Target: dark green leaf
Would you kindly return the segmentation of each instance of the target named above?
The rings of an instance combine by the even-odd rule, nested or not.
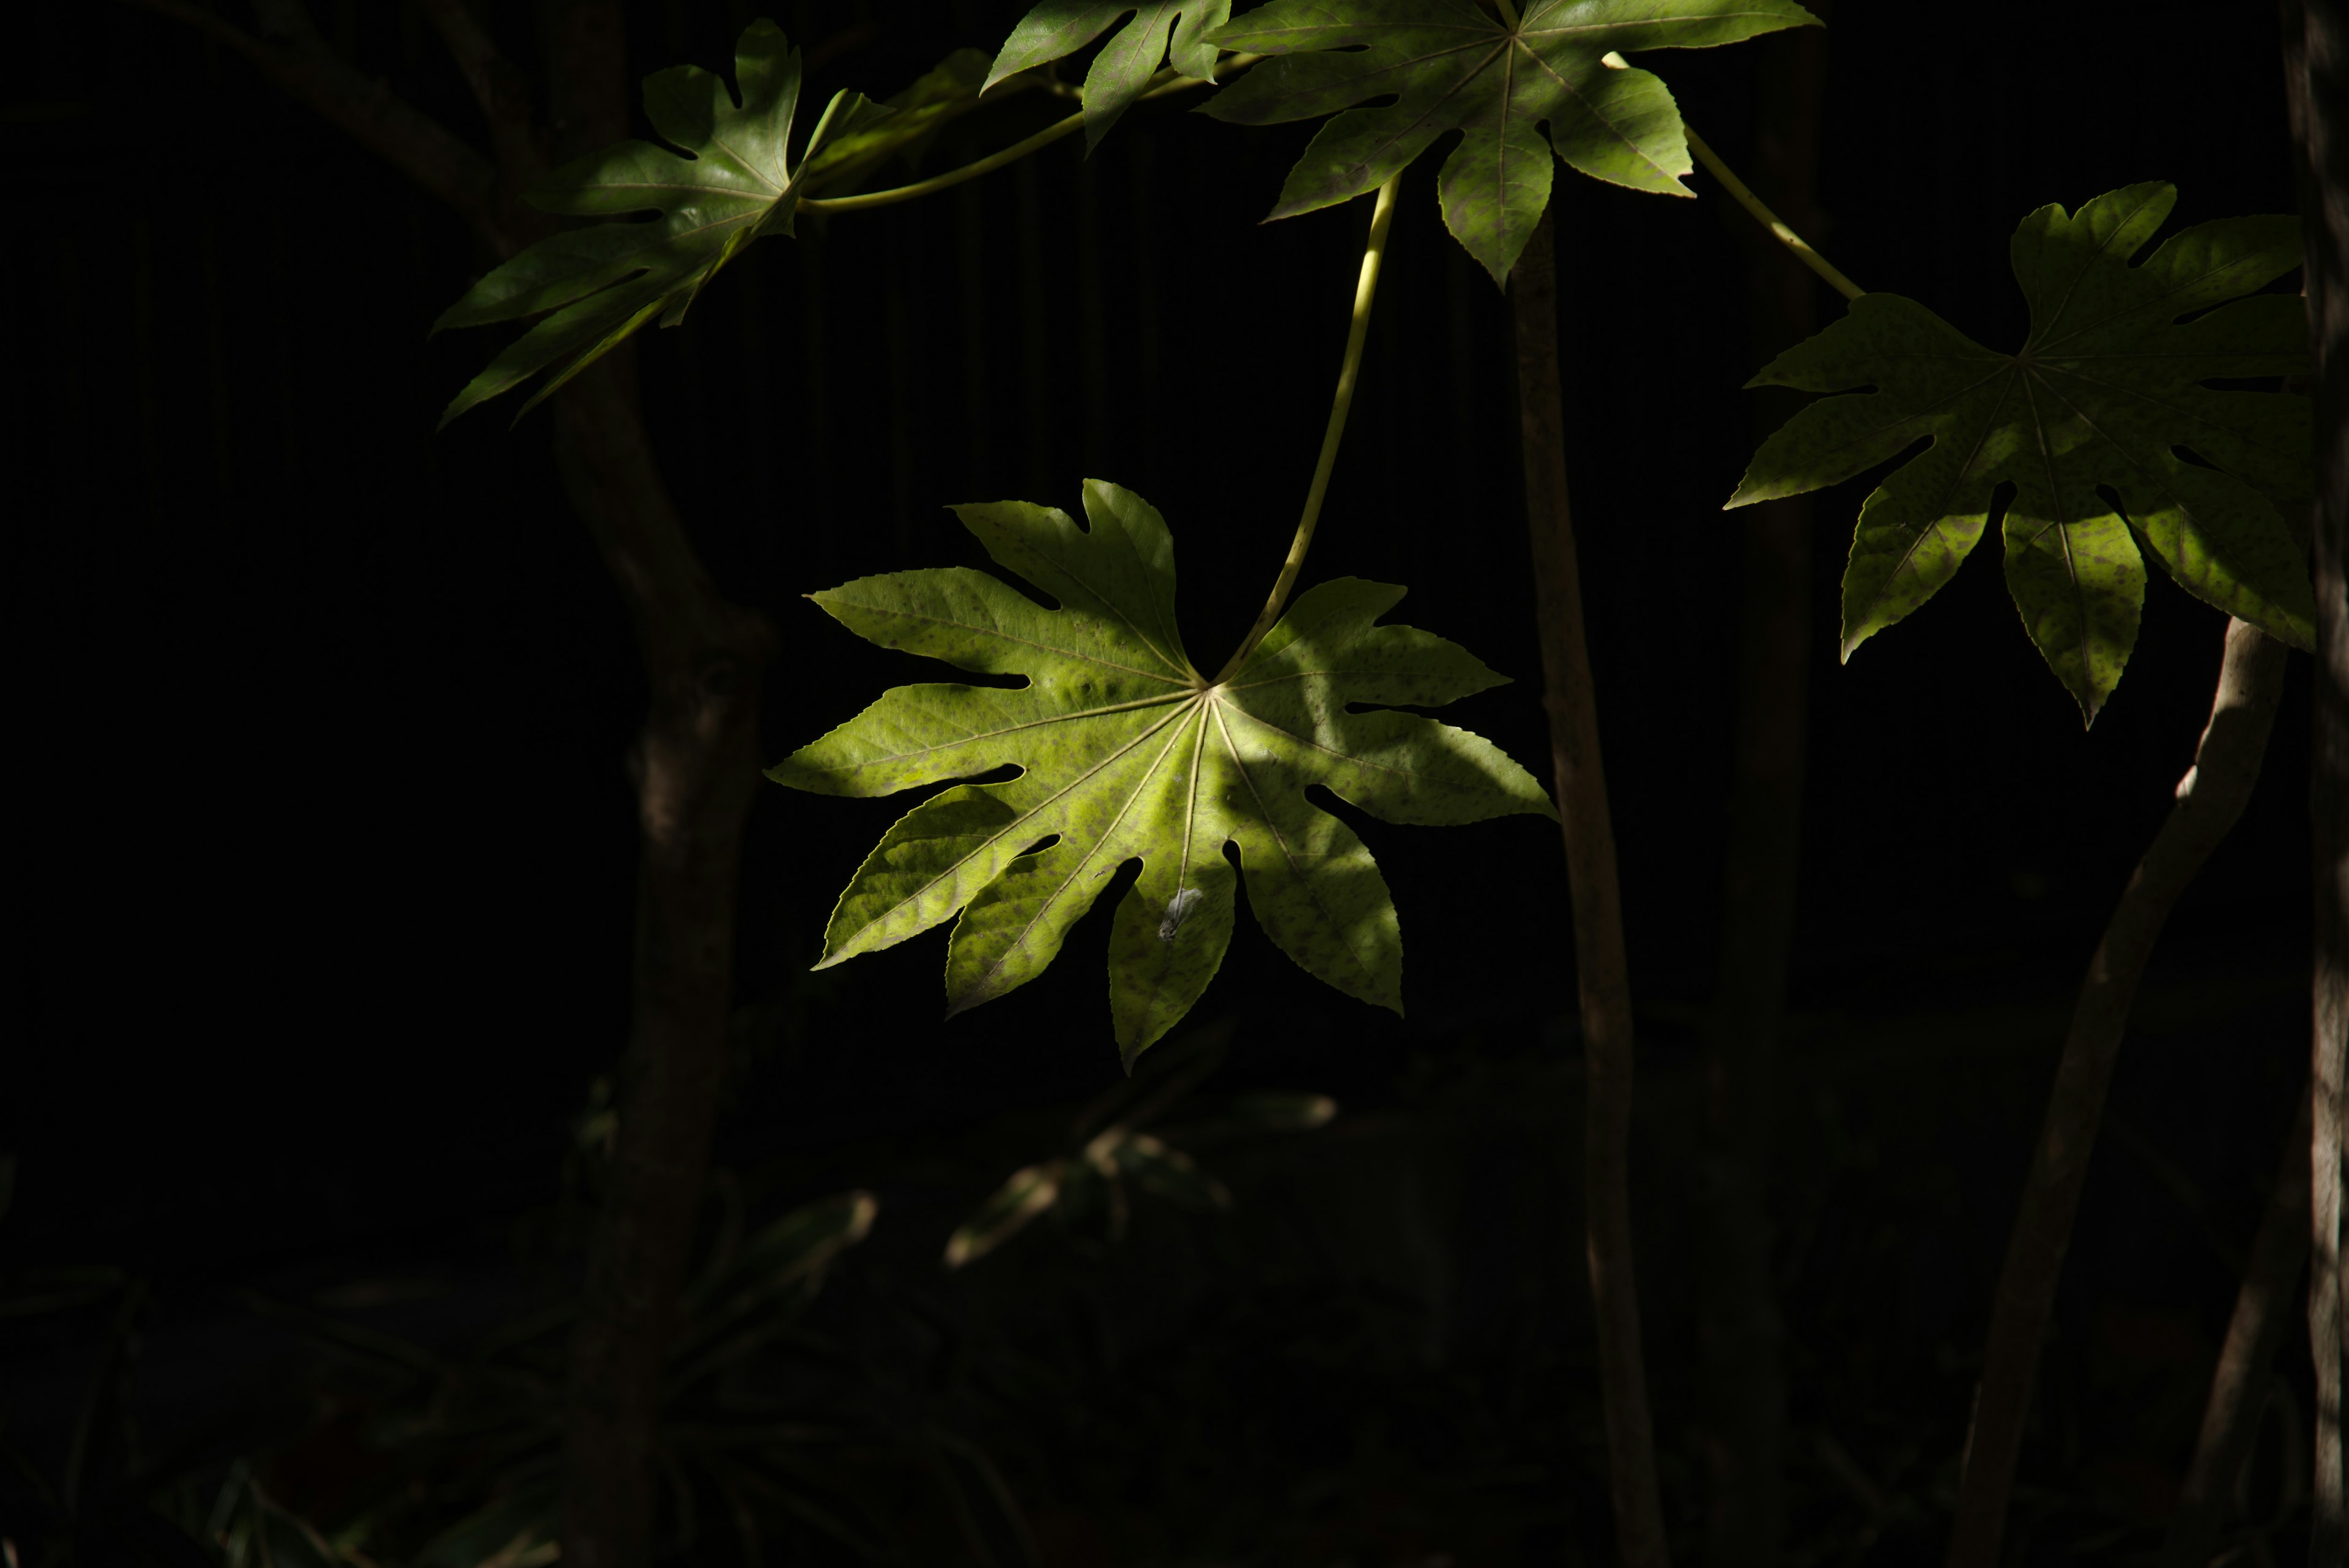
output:
[[[1692,168],[1677,108],[1662,81],[1647,72],[1603,66],[1609,52],[1723,45],[1817,19],[1791,0],[1531,0],[1513,28],[1469,0],[1274,0],[1212,34],[1213,45],[1281,57],[1255,66],[1201,111],[1235,123],[1266,124],[1332,115],[1288,176],[1271,216],[1277,219],[1335,204],[1377,188],[1448,132],[1462,132],[1438,179],[1446,226],[1496,279],[1504,280],[1549,199],[1552,152],[1588,176],[1646,192],[1690,195],[1680,178]],[[1378,108],[1357,107],[1383,97],[1395,101]]]
[[[2187,591],[2296,647],[2311,647],[2314,601],[2304,562],[2271,499],[2307,493],[2310,428],[2306,400],[2283,394],[2210,389],[2205,380],[2285,375],[2306,367],[2304,308],[2294,296],[2243,297],[2301,263],[2299,225],[2288,217],[2251,217],[2206,223],[2172,236],[2139,266],[2127,265],[2172,209],[2175,188],[2154,182],[2099,196],[2072,215],[2051,204],[2026,217],[2012,243],[2013,267],[2032,308],[2032,330],[2019,353],[2001,354],[1975,344],[1921,306],[1895,295],[1862,295],[1842,320],[1777,358],[1752,381],[1826,393],[1868,385],[1873,391],[1827,398],[1804,410],[1763,445],[1729,506],[1793,494],[1844,480],[1926,439],[1931,444],[1888,478],[1863,504],[1843,588],[1843,656],[1939,591],[1983,533],[2002,483],[2014,486],[2002,527],[2009,588],[2034,642],[2091,722],[2118,681],[2137,635],[2144,579],[2140,542]]]
[[[533,203],[549,212],[588,218],[652,213],[651,221],[617,223],[564,232],[536,243],[485,276],[436,322],[433,331],[514,320],[552,312],[499,355],[447,408],[441,424],[542,372],[545,377],[520,412],[533,406],[650,320],[676,326],[701,287],[751,241],[767,233],[790,234],[802,175],[791,165],[787,146],[800,90],[800,55],[773,24],[761,19],[744,32],[735,59],[740,104],[719,77],[690,65],[660,71],[645,81],[646,113],[669,147],[633,140],[566,165],[529,193]],[[802,162],[834,136],[849,136],[891,112],[854,92],[833,98]]]
[[[1198,1168],[1189,1155],[1150,1135],[1128,1132],[1115,1139],[1107,1151],[1119,1171],[1133,1178],[1143,1189],[1192,1209],[1228,1209],[1231,1199],[1223,1184]]]
[[[533,1568],[555,1559],[560,1494],[551,1480],[517,1489],[452,1525],[420,1549],[412,1560],[413,1568]]]
[[[709,1282],[696,1301],[715,1297],[717,1304],[697,1311],[691,1331],[681,1338],[678,1354],[686,1355],[753,1312],[771,1312],[779,1302],[811,1296],[831,1261],[868,1236],[877,1211],[877,1201],[869,1191],[854,1190],[802,1206],[765,1227],[738,1250],[722,1277]]]
[[[1052,1208],[1060,1195],[1066,1162],[1057,1159],[1018,1170],[952,1235],[945,1253],[945,1265],[952,1270],[978,1260],[1009,1240],[1039,1215]]]
[[[892,156],[910,161],[918,158],[946,122],[978,100],[987,83],[988,57],[976,49],[957,49],[905,89],[882,102],[890,114],[847,133],[828,135],[821,151],[805,161],[800,176],[803,188],[839,189],[838,181],[854,169],[869,168]]]
[[[1212,80],[1218,50],[1206,36],[1229,16],[1230,0],[1043,0],[1015,27],[987,76],[989,88],[1021,71],[1041,67],[1081,49],[1124,16],[1133,18],[1099,50],[1088,71],[1083,88],[1086,141],[1089,151],[1135,100],[1164,61],[1184,76]]]
[[[1230,1116],[1250,1126],[1268,1130],[1310,1130],[1326,1125],[1337,1115],[1337,1103],[1327,1096],[1308,1094],[1260,1093],[1240,1096],[1231,1107]]]

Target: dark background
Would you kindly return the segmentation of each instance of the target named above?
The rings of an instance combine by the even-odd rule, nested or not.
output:
[[[455,219],[233,57],[168,20],[97,3],[7,24],[19,1012],[0,1069],[0,1149],[19,1157],[0,1261],[105,1262],[195,1282],[485,1253],[504,1218],[545,1200],[593,1079],[614,1064],[626,1025],[635,804],[620,763],[647,701],[622,606],[554,481],[544,420],[492,407],[435,436],[440,406],[494,349],[492,333],[426,340],[430,320],[488,265]],[[916,663],[862,645],[799,596],[850,576],[984,559],[944,508],[1020,496],[1072,508],[1083,476],[1112,479],[1157,504],[1175,530],[1189,644],[1202,659],[1229,645],[1262,603],[1328,410],[1367,205],[1257,223],[1311,128],[1226,127],[1188,112],[1192,98],[1135,109],[1089,161],[1075,140],[936,199],[802,225],[643,342],[645,392],[665,474],[720,588],[772,618],[783,639],[768,691],[766,752],[776,757],[847,717]],[[1796,1419],[1824,1429],[1911,1401],[1921,1467],[1961,1435],[1965,1377],[2069,992],[2209,710],[2222,618],[2154,574],[2131,666],[2092,732],[2023,635],[1988,546],[1913,620],[1835,663],[1835,585],[1870,478],[1820,501],[1813,720],[1785,1116],[1787,1285],[1803,1334]],[[1735,653],[1739,527],[1721,507],[1756,437],[1744,219],[1701,173],[1693,202],[1604,188],[1560,169],[1561,303],[1568,318],[1568,454],[1641,1011],[1651,1350],[1671,1470],[1689,1275],[1676,1241],[1694,1044],[1713,981]],[[2166,178],[2180,187],[2178,223],[2292,208],[2272,15],[2118,2],[1970,6],[1961,16],[1845,0],[1829,47],[1822,197],[1828,221],[1810,238],[1861,285],[1928,303],[1995,346],[2020,338],[2023,308],[2004,264],[2016,222],[2040,205]],[[1102,977],[1105,914],[1082,924],[1053,970],[1013,996],[942,1026],[940,933],[810,976],[836,890],[903,803],[773,793],[751,826],[741,902],[740,1070],[720,1163],[778,1172],[775,1200],[876,1183],[908,1256],[934,1257],[947,1229],[1009,1166],[909,1175],[980,1128],[1042,1126],[1116,1081]],[[1452,1128],[1457,1181],[1435,1227],[1461,1281],[1444,1334],[1473,1360],[1475,1291],[1546,1279],[1570,1341],[1578,1232],[1518,1190],[1572,1168],[1571,1086],[1548,1120],[1495,1130],[1573,1078],[1573,981],[1553,828],[1532,819],[1402,830],[1355,818],[1393,887],[1408,944],[1407,1018],[1317,987],[1243,919],[1200,1022],[1228,1022],[1235,1046],[1216,1085],[1321,1090],[1377,1126]],[[2065,1306],[2076,1349],[2170,1335],[2205,1358],[2233,1293],[2220,1253],[2245,1245],[2305,1053],[2306,660],[2296,658],[2266,770],[2243,821],[2170,922],[2116,1089],[2116,1128],[2100,1158]],[[1350,574],[1410,585],[1398,618],[1464,644],[1516,680],[1444,714],[1547,774],[1503,299],[1441,227],[1425,159],[1407,175],[1358,401],[1307,580]],[[1018,8],[820,3],[776,15],[820,56],[810,95],[895,89],[957,47],[992,52]],[[464,137],[479,117],[409,5],[314,6],[341,46]],[[1744,164],[1764,47],[1660,53],[1644,60],[1733,166]],[[630,12],[638,71],[723,63],[751,7],[645,4]],[[1062,111],[1034,96],[959,121],[928,157],[942,170]],[[2128,1448],[2050,1430],[2051,1476]],[[526,7],[492,7],[501,39],[527,66]],[[2182,1459],[2176,1423],[2143,1443],[2147,1467]]]

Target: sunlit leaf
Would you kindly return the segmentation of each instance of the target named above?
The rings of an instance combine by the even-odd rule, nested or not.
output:
[[[450,402],[441,424],[542,373],[544,378],[520,411],[526,411],[649,321],[675,326],[709,280],[754,239],[770,233],[790,234],[806,163],[833,136],[851,136],[892,112],[853,91],[834,95],[796,170],[787,150],[801,87],[800,56],[778,27],[762,18],[744,31],[735,56],[739,100],[720,78],[692,65],[664,69],[645,81],[646,114],[667,146],[630,140],[554,171],[528,195],[535,206],[569,216],[616,218],[651,213],[650,221],[611,223],[559,233],[534,244],[486,275],[435,323],[434,331],[545,316],[500,355]]]
[[[1925,439],[1930,444],[1890,474],[1862,506],[1843,589],[1843,655],[1920,607],[1944,585],[1982,535],[2002,485],[2013,486],[2002,523],[2008,585],[2032,639],[2091,722],[2117,683],[2137,636],[2145,578],[2140,545],[2189,592],[2298,648],[2312,646],[2314,598],[2303,559],[2271,498],[2307,493],[2311,427],[2306,400],[2279,393],[2210,389],[2203,382],[2283,375],[2306,368],[2305,311],[2296,296],[2244,296],[2301,264],[2299,223],[2283,216],[2207,222],[2174,235],[2139,265],[2127,265],[2172,210],[2175,187],[2152,182],[2099,196],[2072,215],[2051,204],[2026,217],[2011,244],[2013,270],[2032,309],[2030,336],[2013,355],[1982,348],[1914,301],[1885,293],[1860,296],[1842,320],[1777,358],[1750,382],[1823,392],[1873,389],[1812,403],[1762,445],[1730,506],[1809,491],[1849,477]]]
[[[1110,970],[1114,1034],[1128,1063],[1185,1015],[1223,961],[1242,877],[1257,922],[1304,969],[1351,995],[1401,1012],[1401,940],[1394,909],[1371,855],[1349,826],[1306,797],[1315,784],[1384,821],[1443,825],[1552,809],[1532,775],[1477,735],[1373,704],[1442,705],[1503,680],[1458,647],[1407,627],[1377,625],[1404,590],[1350,578],[1304,592],[1227,681],[1211,682],[1187,659],[1175,624],[1173,545],[1162,517],[1137,495],[1095,480],[1083,490],[1089,532],[1059,511],[1011,502],[957,508],[997,563],[1058,603],[1049,610],[984,572],[947,568],[870,577],[812,597],[827,612],[872,642],[1028,681],[1019,687],[903,686],[769,772],[779,782],[820,793],[872,796],[1018,764],[1014,781],[949,787],[899,820],[861,867],[833,912],[820,967],[901,941],[959,915],[947,959],[950,1012],[999,997],[1040,973],[1120,866],[1139,860],[1141,873],[1112,917]]]
[[[1275,0],[1216,30],[1212,45],[1273,57],[1221,90],[1201,112],[1238,124],[1268,124],[1332,115],[1288,175],[1271,216],[1277,219],[1336,204],[1378,187],[1450,132],[1461,133],[1440,173],[1437,189],[1447,227],[1497,281],[1505,278],[1549,201],[1553,154],[1590,177],[1651,192],[1692,195],[1680,180],[1692,168],[1677,106],[1661,79],[1642,69],[1610,69],[1601,62],[1609,53],[1723,45],[1817,20],[1792,0],[1530,0],[1513,26],[1471,0]]]
[[[1042,0],[1020,21],[999,53],[986,78],[989,88],[1021,71],[1050,64],[1084,47],[1124,17],[1131,17],[1102,47],[1090,65],[1083,87],[1086,144],[1089,151],[1138,98],[1164,62],[1184,76],[1211,80],[1219,50],[1206,36],[1229,16],[1230,0]]]

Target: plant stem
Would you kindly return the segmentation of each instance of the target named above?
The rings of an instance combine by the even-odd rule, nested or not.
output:
[[[1216,680],[1218,684],[1231,677],[1277,622],[1293,587],[1310,546],[1340,441],[1348,420],[1401,177],[1400,171],[1378,188],[1370,232],[1360,269],[1350,323],[1333,403],[1298,528],[1288,555],[1262,612]]]
[[[1723,185],[1735,200],[1800,261],[1847,299],[1857,299],[1864,291],[1831,265],[1774,213],[1727,167],[1693,129],[1683,124],[1691,151]]]
[[[1541,217],[1510,275],[1526,493],[1554,773],[1570,884],[1575,959],[1587,1075],[1585,1166],[1586,1256],[1596,1311],[1600,1376],[1619,1559],[1625,1568],[1664,1568],[1669,1560],[1661,1520],[1635,1279],[1628,1179],[1634,1038],[1616,861],[1583,618],[1578,560],[1567,485],[1556,294],[1554,202]]]
[[[918,199],[953,187],[1010,164],[1082,129],[1085,120],[1081,109],[1012,146],[947,172],[905,186],[836,198],[802,197],[798,211],[821,213],[866,210]],[[1168,67],[1159,72],[1141,99],[1154,99],[1209,83],[1200,78],[1184,78]],[[1220,61],[1216,68],[1218,73],[1253,64],[1260,56],[1237,54]]]
[[[1682,127],[1691,152],[1724,187],[1742,207],[1810,269],[1849,300],[1858,297],[1864,291],[1833,266],[1753,192],[1728,167],[1684,119]],[[1612,52],[1601,57],[1604,65],[1616,70],[1631,68],[1620,54]]]
[[[1008,165],[1081,129],[1085,120],[1081,110],[1058,121],[1018,143],[957,169],[910,185],[838,198],[803,198],[798,204],[802,213],[840,213],[887,206],[936,193]]]
[[[1994,1568],[2046,1329],[2107,1092],[2135,993],[2174,902],[2240,815],[2256,781],[2282,688],[2287,649],[2243,621],[2230,620],[2211,715],[2171,811],[2127,883],[2092,959],[2079,994],[1993,1302],[1984,1364],[1966,1451],[1949,1562],[1950,1568]]]
[[[2166,1568],[2208,1568],[2239,1477],[2250,1455],[2271,1377],[2273,1357],[2292,1313],[2292,1289],[2309,1252],[2311,1095],[2303,1088],[2270,1199],[2262,1216],[2214,1374],[2193,1458],[2165,1538],[2162,1561]]]

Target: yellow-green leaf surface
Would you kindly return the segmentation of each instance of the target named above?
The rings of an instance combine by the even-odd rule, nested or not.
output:
[[[2098,196],[2072,215],[2051,204],[2024,219],[2010,247],[2014,274],[2031,306],[2031,333],[2013,355],[1982,348],[1916,302],[1886,293],[1857,297],[1845,318],[1777,358],[1750,382],[1826,393],[1871,385],[1873,391],[1826,398],[1802,410],[1762,446],[1729,506],[1797,493],[1847,479],[1925,438],[1931,444],[1888,477],[1862,505],[1843,588],[1843,654],[1919,607],[1945,584],[1984,532],[2002,486],[2013,486],[2002,521],[2006,578],[2029,635],[2091,722],[2117,683],[2137,633],[2145,576],[2140,543],[2187,591],[2298,648],[2311,647],[2314,600],[2304,562],[2271,498],[2307,494],[2311,427],[2304,398],[2209,387],[2202,382],[2285,375],[2306,368],[2305,316],[2296,296],[2246,296],[2301,264],[2300,227],[2291,217],[2247,217],[2202,223],[2174,235],[2139,265],[2127,265],[2172,210],[2175,187],[2152,182]]]
[[[1050,598],[1049,609],[986,573],[956,567],[871,576],[812,597],[829,613],[866,639],[988,674],[1026,676],[1022,688],[937,684],[894,688],[861,714],[770,770],[776,782],[821,793],[866,797],[1019,765],[1015,780],[947,788],[899,820],[859,868],[829,922],[820,968],[903,940],[958,915],[946,970],[950,1013],[997,997],[1040,973],[1119,867],[1139,859],[1142,870],[1113,914],[1109,975],[1115,1036],[1128,1063],[1185,1014],[1221,965],[1243,879],[1251,910],[1272,940],[1309,972],[1351,995],[1401,1012],[1401,942],[1395,911],[1376,864],[1351,827],[1306,797],[1316,784],[1375,816],[1396,823],[1453,824],[1552,809],[1532,776],[1483,738],[1388,706],[1439,706],[1504,680],[1459,647],[1408,627],[1377,625],[1404,589],[1343,578],[1303,593],[1233,675],[1218,685],[1199,675],[1178,635],[1172,539],[1158,512],[1120,486],[1092,480],[1084,487],[1085,528],[1060,511],[1012,501],[955,509],[997,564]]]
[[[690,65],[659,71],[644,83],[647,117],[670,147],[633,140],[566,165],[527,193],[542,210],[573,216],[616,218],[651,213],[651,221],[612,223],[560,233],[535,243],[486,275],[435,323],[433,331],[546,316],[498,356],[449,404],[442,423],[544,371],[546,377],[520,411],[526,411],[650,320],[676,326],[702,286],[750,242],[767,233],[789,234],[806,170],[831,138],[854,138],[894,111],[849,91],[835,95],[795,169],[787,151],[801,86],[800,54],[773,23],[761,19],[744,31],[735,57],[739,102],[720,77]]]
[[[1514,25],[1473,0],[1272,0],[1210,34],[1213,46],[1271,56],[1223,90],[1200,111],[1234,123],[1265,124],[1331,115],[1287,178],[1272,218],[1328,207],[1375,189],[1451,131],[1461,133],[1439,175],[1438,192],[1447,227],[1498,282],[1505,278],[1549,201],[1553,154],[1588,176],[1646,192],[1689,196],[1682,179],[1692,167],[1678,108],[1662,80],[1642,69],[1611,69],[1602,62],[1610,52],[1717,46],[1817,20],[1793,0],[1526,0]]]

